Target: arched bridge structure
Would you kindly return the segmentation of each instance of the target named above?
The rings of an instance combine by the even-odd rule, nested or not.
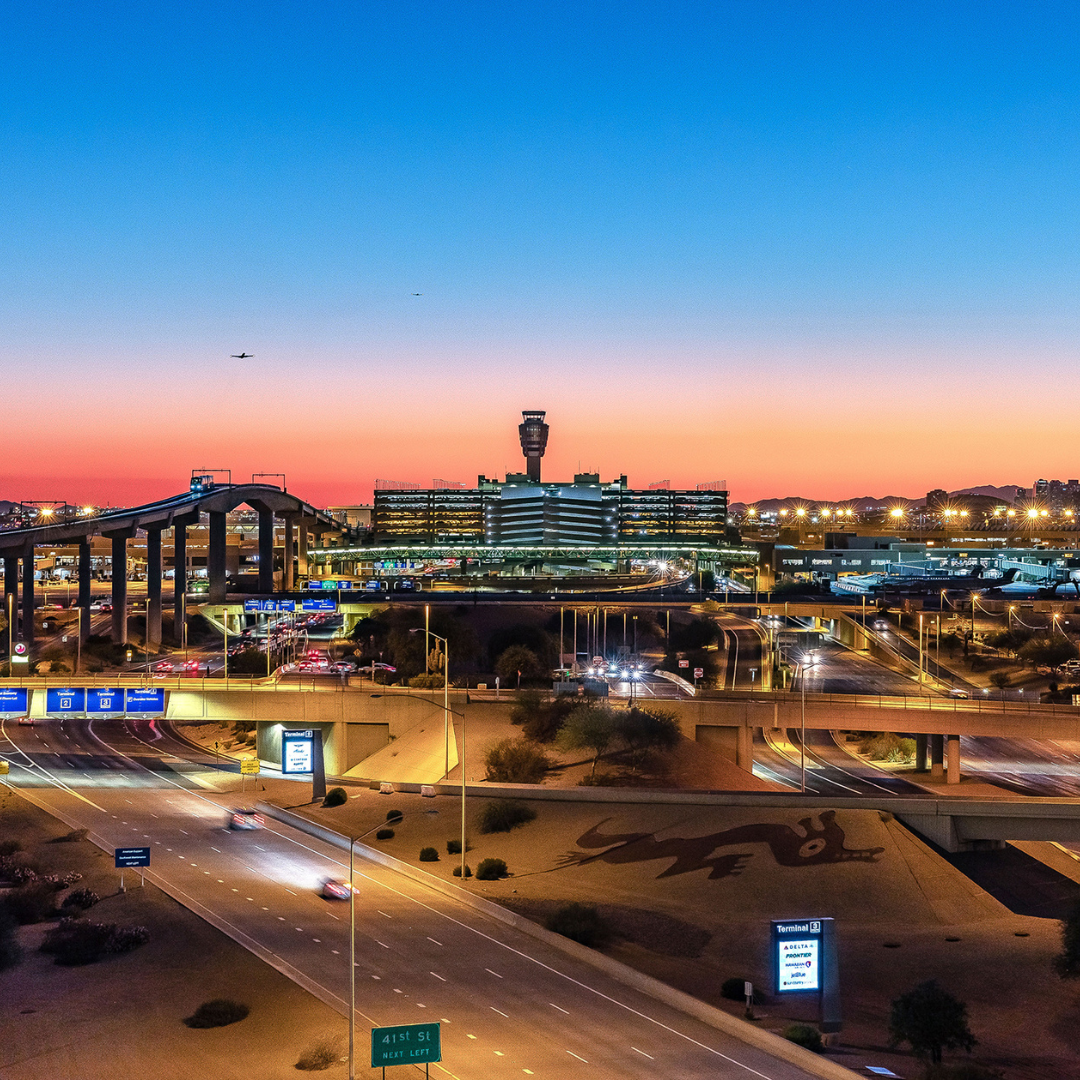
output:
[[[335,533],[346,539],[352,538],[349,526],[278,487],[259,483],[215,485],[139,506],[56,522],[0,531],[0,556],[4,564],[5,611],[12,615],[21,605],[23,641],[34,640],[34,552],[37,547],[78,544],[78,606],[82,609],[81,632],[85,638],[90,624],[91,584],[91,537],[100,536],[111,540],[112,592],[112,638],[119,643],[127,642],[127,541],[140,532],[145,533],[147,558],[147,640],[161,642],[162,604],[162,532],[172,529],[174,547],[174,626],[182,626],[187,596],[187,528],[208,518],[207,573],[209,584],[208,603],[223,603],[226,598],[226,563],[227,513],[245,504],[258,513],[259,593],[274,591],[274,518],[284,522],[283,589],[294,588],[293,544],[297,545],[302,563],[306,557],[309,534]],[[23,567],[20,597],[19,562]]]

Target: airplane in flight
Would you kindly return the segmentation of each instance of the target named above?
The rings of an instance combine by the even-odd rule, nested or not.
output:
[[[237,358],[239,359],[252,358],[254,354],[247,354],[245,351],[240,354],[232,354],[230,358]]]

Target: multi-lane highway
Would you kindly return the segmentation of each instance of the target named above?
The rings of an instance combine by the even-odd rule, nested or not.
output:
[[[634,990],[551,947],[391,871],[363,861],[359,875],[357,978],[360,1028],[434,1020],[443,1023],[444,1074],[465,1080],[506,1073],[541,1077],[712,1078],[799,1080],[810,1075]],[[0,728],[1,753],[11,764],[11,780],[73,825],[86,827],[102,846],[151,846],[153,876],[174,895],[256,953],[342,1010],[348,999],[348,906],[321,900],[316,891],[322,877],[346,875],[347,861],[339,850],[278,823],[257,832],[231,832],[225,828],[226,810],[237,796],[215,792],[207,761],[190,764],[178,760],[189,748],[151,722],[71,721]]]

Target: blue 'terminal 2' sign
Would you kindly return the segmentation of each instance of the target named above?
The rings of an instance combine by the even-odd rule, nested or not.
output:
[[[0,716],[13,715],[25,715],[28,711],[28,690],[24,688],[2,688],[0,692]]]
[[[85,699],[86,693],[84,688],[48,688],[46,692],[46,712],[50,715],[59,715],[80,714],[85,711]]]

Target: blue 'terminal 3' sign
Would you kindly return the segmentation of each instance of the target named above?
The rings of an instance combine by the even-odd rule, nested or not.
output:
[[[86,714],[99,716],[108,715],[122,715],[125,708],[124,690],[119,688],[89,688],[86,693]]]

